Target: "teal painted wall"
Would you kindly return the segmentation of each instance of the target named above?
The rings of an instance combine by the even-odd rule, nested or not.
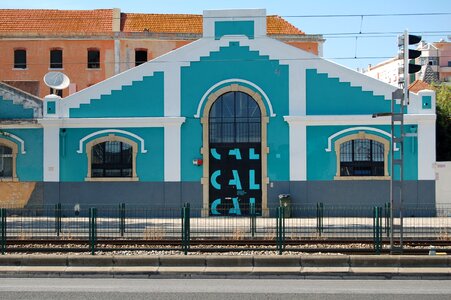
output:
[[[391,109],[391,101],[385,100],[384,96],[375,96],[372,92],[366,91],[362,91],[362,87],[352,87],[349,82],[340,82],[338,78],[329,78],[328,74],[318,73],[316,69],[306,69],[306,91],[307,103],[306,105],[307,115],[344,115],[371,114],[379,112],[389,112]]]
[[[65,134],[61,129],[60,138],[60,181],[77,182],[84,181],[87,174],[87,155],[85,151],[87,142],[100,137],[108,135],[108,133],[97,135],[85,141],[83,145],[83,153],[77,153],[80,139],[91,133],[103,130],[98,128],[74,129],[65,129]],[[139,149],[137,156],[137,175],[140,181],[164,181],[164,128],[115,128],[124,130],[135,134],[144,139],[147,153],[141,153]],[[122,136],[138,143],[138,147],[140,147],[139,141],[130,136],[117,133],[112,133],[118,136]]]
[[[260,55],[258,51],[250,51],[248,47],[240,46],[238,42],[232,42],[226,47],[221,47],[219,51],[210,53],[209,57],[202,57],[199,62],[193,62],[187,67],[183,67],[181,73],[181,80],[182,116],[187,117],[187,122],[182,125],[182,181],[199,181],[202,175],[202,168],[192,165],[192,159],[201,157],[200,150],[202,146],[202,127],[199,119],[194,119],[198,105],[203,95],[214,85],[222,81],[232,79],[240,79],[249,81],[257,85],[266,93],[272,104],[276,117],[270,117],[268,128],[268,137],[270,152],[268,159],[268,172],[271,180],[289,180],[289,164],[288,149],[289,133],[288,124],[283,120],[283,116],[288,114],[288,66],[279,64],[278,60],[271,60],[266,56]],[[242,84],[256,91],[252,86]],[[218,86],[218,90],[224,86]],[[224,84],[229,85],[234,82]],[[267,106],[268,115],[269,110]]]
[[[1,95],[0,98],[0,119],[32,119],[33,117],[33,109],[29,108],[25,108],[20,104],[14,104],[12,100],[6,99],[4,99]]]
[[[254,39],[254,21],[215,21],[215,39],[219,39],[225,35],[245,35],[250,39]]]
[[[336,173],[336,154],[334,146],[334,142],[338,139],[350,134],[354,134],[362,130],[351,131],[338,136],[332,140],[332,152],[326,152],[328,137],[339,131],[356,126],[307,126],[307,180],[333,180]],[[404,160],[405,180],[418,180],[418,154],[417,137],[413,138],[405,138]],[[368,126],[375,128],[390,132],[390,126]],[[370,134],[376,135],[387,139],[387,136],[373,131],[364,131]],[[407,133],[412,126],[416,129],[416,125],[405,125]],[[395,179],[399,179],[399,170],[395,170]],[[394,154],[396,159],[399,155],[399,150]],[[388,163],[388,170],[390,175],[390,163]],[[388,159],[390,162],[390,153]]]
[[[123,86],[121,90],[114,90],[108,95],[103,95],[98,99],[92,99],[89,104],[83,104],[78,108],[74,108],[70,109],[70,117],[75,118],[112,117],[152,117],[164,115],[164,76],[162,72],[157,72],[152,76],[145,76],[142,81],[135,81],[130,85]]]
[[[16,170],[19,181],[43,181],[43,130],[39,128],[34,129],[5,129],[4,132],[11,133],[24,140],[26,154],[22,154],[22,149],[20,143],[16,140],[0,134],[0,139],[7,139],[17,144],[19,152],[17,156],[16,165]]]

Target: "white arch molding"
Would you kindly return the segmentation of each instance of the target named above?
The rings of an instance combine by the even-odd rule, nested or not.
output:
[[[145,143],[144,139],[137,135],[133,133],[124,130],[112,129],[108,129],[106,130],[102,130],[94,132],[80,139],[79,144],[79,148],[76,152],[80,154],[83,153],[83,145],[86,140],[95,136],[108,133],[120,133],[134,138],[140,141],[140,152],[143,153],[147,153],[147,151],[145,148]]]
[[[5,132],[1,132],[0,135],[11,138],[11,139],[15,140],[20,143],[21,149],[21,154],[26,154],[25,148],[25,144],[24,140],[13,134],[3,131]]]
[[[202,107],[208,96],[211,94],[214,89],[222,85],[229,83],[243,83],[253,87],[254,88],[260,93],[265,100],[268,106],[269,110],[269,116],[273,117],[277,116],[274,114],[271,102],[265,92],[258,86],[254,83],[247,80],[236,78],[231,78],[233,79],[229,79],[221,81],[215,84],[208,89],[204,94],[199,102],[196,114],[194,116],[195,118],[199,118],[201,117],[201,113]]]
[[[345,129],[335,133],[328,137],[328,147],[324,149],[327,153],[332,151],[332,140],[336,137],[342,134],[352,131],[361,131],[363,130],[377,132],[386,136],[390,139],[392,138],[391,134],[388,133],[380,129],[376,128],[361,126],[357,126],[359,127],[354,127]],[[396,151],[400,150],[398,149],[395,142],[394,149]]]

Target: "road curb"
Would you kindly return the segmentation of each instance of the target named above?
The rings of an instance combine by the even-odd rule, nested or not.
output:
[[[131,276],[149,277],[158,276],[168,278],[206,278],[219,277],[223,278],[256,277],[324,278],[351,277],[378,278],[430,278],[451,279],[450,257],[444,256],[378,256],[358,255],[324,256],[291,255],[283,256],[258,256],[195,255],[153,256],[127,256],[109,255],[101,256],[79,255],[2,255],[0,259],[0,277],[37,277],[41,276],[64,277],[90,276],[97,277],[118,277]]]

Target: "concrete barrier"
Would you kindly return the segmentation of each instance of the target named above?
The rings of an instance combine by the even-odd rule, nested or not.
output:
[[[103,256],[81,255],[71,255],[67,257],[68,262],[66,266],[73,267],[81,267],[85,266],[96,267],[100,267],[113,266],[113,257],[111,256]]]
[[[231,266],[236,267],[253,267],[254,263],[253,258],[252,256],[206,256],[206,266],[209,267],[226,267],[230,268]]]
[[[335,256],[301,256],[301,266],[304,267],[349,267],[350,265],[350,261],[349,256],[343,255],[337,255]]]
[[[401,256],[399,257],[400,261],[400,267],[406,268],[407,267],[426,267],[437,268],[448,267],[448,257],[444,256]]]
[[[0,255],[0,266],[20,266],[22,262],[23,256],[24,255]]]
[[[205,259],[205,255],[185,256],[180,255],[176,255],[174,256],[159,256],[159,265],[163,267],[175,267],[179,266],[183,267],[187,266],[192,267],[205,267],[206,265]]]
[[[400,256],[396,255],[392,256],[372,255],[350,255],[350,267],[357,268],[374,268],[383,267],[392,268],[396,268],[400,266],[400,262],[399,260]]]
[[[159,257],[157,256],[113,256],[113,262],[114,266],[135,267],[145,267],[147,266],[158,267],[160,262],[159,261]]]
[[[21,266],[53,266],[66,267],[68,263],[68,261],[67,256],[50,255],[46,255],[32,256],[23,255],[21,262]]]
[[[301,257],[299,256],[293,256],[289,255],[291,256],[254,256],[254,267],[292,267],[296,268],[301,266]]]
[[[149,277],[155,275],[183,277],[196,276],[220,276],[221,278],[229,276],[281,276],[285,275],[298,277],[307,276],[382,276],[382,278],[393,278],[393,276],[423,278],[440,276],[444,278],[451,278],[451,256],[391,256],[387,255],[373,256],[348,256],[344,255],[326,256],[285,255],[281,256],[232,256],[210,255],[144,256],[127,256],[55,255],[0,255],[0,276],[75,276],[139,276]]]

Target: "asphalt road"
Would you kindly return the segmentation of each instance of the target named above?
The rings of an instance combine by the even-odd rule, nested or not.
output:
[[[411,300],[420,299],[451,299],[451,282],[443,280],[305,280],[259,279],[255,280],[237,279],[118,279],[84,278],[0,278],[0,299],[4,300],[37,299],[106,299],[110,300],[121,299],[223,299],[231,300],[258,299],[407,299]]]

